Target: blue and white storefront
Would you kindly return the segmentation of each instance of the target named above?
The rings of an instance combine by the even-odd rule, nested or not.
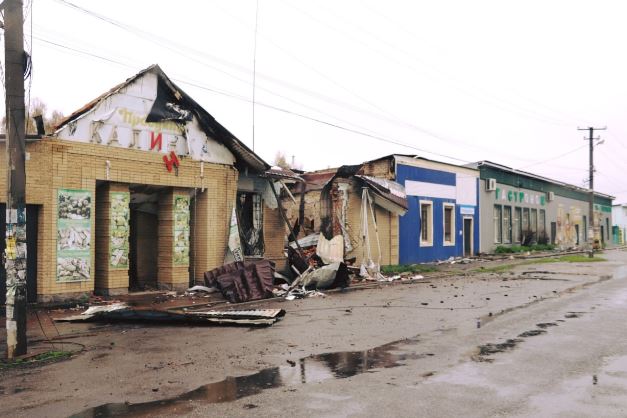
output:
[[[399,219],[399,264],[407,264],[443,260],[452,257],[471,256],[479,251],[480,236],[478,199],[479,175],[478,170],[430,160],[396,155],[395,159],[396,167],[396,181],[405,186],[409,208],[407,213]]]

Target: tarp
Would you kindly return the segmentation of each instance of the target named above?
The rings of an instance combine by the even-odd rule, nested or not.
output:
[[[330,240],[327,240],[322,233],[320,233],[317,245],[316,252],[325,264],[344,262],[344,239],[342,235],[338,235],[334,237]]]
[[[297,284],[309,289],[329,289],[339,287],[343,288],[349,286],[348,270],[346,265],[342,262],[336,262],[311,271],[303,275]]]
[[[235,208],[233,208],[230,222],[228,242],[228,248],[227,261],[243,261],[243,255],[238,225],[237,219],[236,212]]]

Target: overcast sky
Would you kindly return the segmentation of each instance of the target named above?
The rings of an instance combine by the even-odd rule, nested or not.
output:
[[[588,146],[580,127],[608,127],[598,133],[605,142],[597,147],[595,189],[617,197],[616,203],[627,203],[626,159],[627,155],[627,24],[627,4],[620,0],[433,1],[259,0],[257,33],[254,150],[271,164],[279,150],[307,170],[357,163],[392,153],[408,153],[455,163],[489,160],[587,188]],[[32,49],[33,69],[30,95],[67,114],[151,64],[158,63],[171,78],[237,137],[253,148],[253,74],[256,4],[255,0],[139,1],[31,0],[25,26],[27,49]]]

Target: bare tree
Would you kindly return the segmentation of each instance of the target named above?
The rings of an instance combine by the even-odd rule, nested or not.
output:
[[[302,165],[300,164],[296,164],[292,156],[292,162],[290,163],[288,162],[286,157],[284,153],[280,151],[277,151],[275,155],[274,161],[274,165],[282,168],[289,169],[298,169],[298,170],[302,169]]]
[[[280,151],[278,151],[275,155],[274,161],[274,165],[278,166],[285,169],[289,169],[290,168],[289,164],[288,164],[284,153]]]
[[[33,118],[40,115],[43,116],[44,126],[44,130],[47,135],[53,133],[55,127],[64,117],[63,113],[58,110],[54,110],[48,114],[48,108],[45,102],[38,98],[34,98],[31,102],[29,109],[26,114],[26,134],[37,134],[37,129],[36,124]],[[6,117],[2,117],[0,132],[5,134],[6,130]]]

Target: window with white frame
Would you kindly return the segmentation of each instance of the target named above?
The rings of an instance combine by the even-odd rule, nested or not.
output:
[[[537,226],[538,224],[538,213],[537,209],[531,209],[530,214],[530,228],[532,233],[535,238],[537,238],[537,234],[538,230]]]
[[[503,243],[508,244],[512,243],[512,210],[511,206],[503,206],[503,218],[502,216],[503,224],[503,236],[502,234]]]
[[[513,235],[512,242],[517,243],[521,243],[522,231],[522,224],[521,222],[522,212],[520,207],[514,207],[513,225],[512,229]]]
[[[494,243],[502,243],[502,205],[494,205],[494,212],[493,216],[494,226]]]
[[[455,245],[455,204],[445,203],[443,205],[443,226],[444,230],[443,239],[443,245]]]
[[[433,203],[430,201],[422,201],[421,199],[420,204],[420,228],[421,226],[420,245],[423,246],[433,246]]]

